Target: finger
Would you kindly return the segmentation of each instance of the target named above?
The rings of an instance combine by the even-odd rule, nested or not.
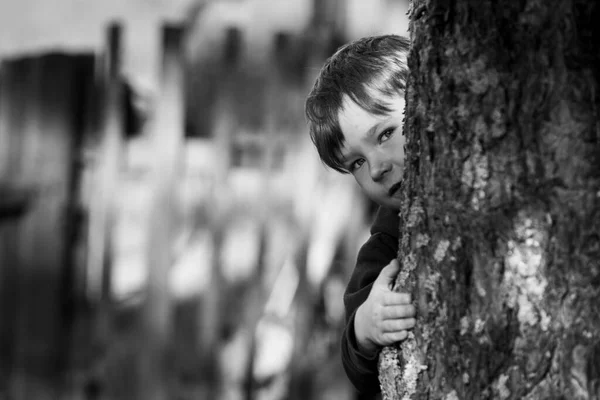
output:
[[[406,319],[401,319],[387,320],[383,322],[382,327],[382,331],[385,333],[393,332],[397,332],[414,328],[416,321],[414,318],[404,318]]]
[[[383,305],[388,306],[407,305],[412,302],[412,297],[410,293],[399,293],[390,291],[384,294],[383,301]]]
[[[393,259],[389,264],[382,269],[376,281],[386,285],[387,286],[390,282],[394,280],[399,270],[399,264],[397,260]]]
[[[408,318],[416,316],[416,308],[411,304],[407,305],[403,305],[397,306],[398,305],[384,307],[383,312],[382,310],[382,315],[384,319],[389,319]]]
[[[407,339],[409,333],[405,330],[401,330],[403,331],[390,332],[384,333],[382,336],[382,341],[381,345],[390,345],[394,343],[402,341]]]

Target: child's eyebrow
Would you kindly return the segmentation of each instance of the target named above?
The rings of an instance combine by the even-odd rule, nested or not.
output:
[[[367,137],[371,137],[374,136],[379,129],[380,127],[385,121],[381,121],[374,124],[371,128],[370,127],[366,133]]]

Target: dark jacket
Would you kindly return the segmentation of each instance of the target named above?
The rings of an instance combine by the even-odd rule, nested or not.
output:
[[[371,229],[371,236],[361,248],[358,254],[357,261],[344,295],[344,301],[346,316],[346,325],[342,338],[342,362],[347,375],[351,382],[360,393],[373,394],[380,392],[377,367],[378,355],[368,357],[360,353],[355,339],[354,326],[354,319],[357,308],[367,299],[373,283],[383,268],[393,259],[397,257],[399,233],[399,222],[398,211],[380,208],[377,213]]]

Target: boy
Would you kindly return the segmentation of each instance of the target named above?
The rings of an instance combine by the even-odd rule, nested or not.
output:
[[[402,126],[404,114],[404,93],[407,70],[405,62],[408,49],[408,39],[393,35],[361,38],[342,47],[326,61],[306,101],[306,111],[311,137],[323,162],[338,172],[352,174],[364,193],[380,206],[368,240],[360,249],[355,267],[344,295],[346,323],[342,339],[342,362],[349,379],[360,393],[371,394],[379,392],[377,365],[378,353],[381,347],[406,339],[408,330],[415,326],[415,310],[409,294],[392,292],[391,285],[399,269],[396,259],[398,249],[400,192],[403,169],[403,147]]]

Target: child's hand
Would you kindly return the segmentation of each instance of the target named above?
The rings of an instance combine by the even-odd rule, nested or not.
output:
[[[408,335],[407,330],[415,327],[415,308],[411,303],[411,294],[393,292],[390,287],[399,270],[399,263],[395,259],[383,268],[373,285],[367,300],[357,309],[354,324],[356,338],[359,348],[367,354],[374,354],[379,347],[389,345],[405,339]]]

